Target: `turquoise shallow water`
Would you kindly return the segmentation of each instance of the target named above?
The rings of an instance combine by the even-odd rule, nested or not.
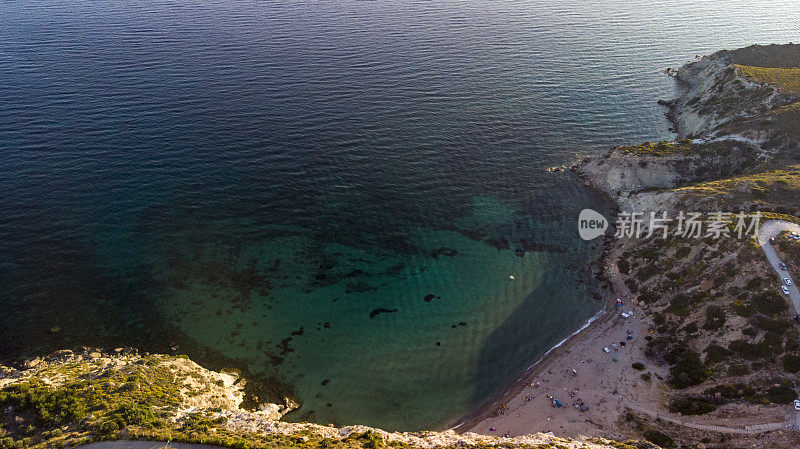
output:
[[[345,424],[361,423],[403,430],[445,426],[496,393],[546,350],[579,327],[601,307],[589,292],[588,262],[597,256],[597,247],[581,242],[573,225],[579,209],[607,207],[568,175],[545,170],[615,144],[672,137],[655,99],[674,96],[672,81],[660,72],[697,54],[756,43],[798,41],[800,12],[791,1],[533,2],[251,1],[159,2],[5,2],[0,5],[0,320],[0,357],[8,359],[71,345],[132,345],[155,351],[176,349],[213,366],[231,365],[298,397],[304,406],[288,418]]]

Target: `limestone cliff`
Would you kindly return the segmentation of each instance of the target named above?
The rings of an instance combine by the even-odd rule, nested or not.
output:
[[[106,439],[149,439],[165,441],[206,443],[238,448],[356,448],[377,449],[389,446],[411,448],[458,447],[559,448],[578,449],[635,448],[629,445],[597,438],[566,439],[544,434],[535,434],[512,438],[486,436],[470,433],[458,434],[451,430],[440,432],[389,432],[364,426],[333,427],[314,424],[285,422],[280,419],[296,405],[287,399],[284,404],[262,404],[254,410],[243,410],[245,380],[232,372],[215,372],[202,367],[183,356],[141,354],[133,349],[120,349],[111,353],[85,348],[76,352],[66,350],[28,361],[17,369],[0,365],[0,448],[7,449],[73,446]]]

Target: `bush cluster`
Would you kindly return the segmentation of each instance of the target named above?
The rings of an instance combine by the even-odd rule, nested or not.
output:
[[[5,407],[10,406],[19,409],[33,411],[40,423],[50,426],[59,426],[82,418],[86,414],[87,406],[76,390],[69,387],[54,390],[39,381],[29,381],[10,386],[0,392],[0,405]]]
[[[705,399],[696,397],[679,398],[672,402],[669,407],[669,411],[673,413],[679,413],[683,415],[700,415],[712,412],[712,411],[716,410],[717,406],[711,402]]]
[[[691,386],[700,384],[709,376],[710,372],[701,360],[699,354],[689,349],[683,345],[679,345],[667,355],[666,359],[671,364],[669,382],[675,388],[681,389]]]

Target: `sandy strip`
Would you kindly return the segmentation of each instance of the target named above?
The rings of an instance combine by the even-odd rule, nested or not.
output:
[[[458,432],[471,431],[481,434],[518,436],[538,432],[553,432],[556,436],[598,435],[621,437],[611,429],[624,411],[627,402],[657,404],[664,400],[664,393],[656,384],[642,379],[643,373],[665,377],[666,367],[648,366],[644,351],[651,324],[620,278],[616,264],[619,248],[606,248],[602,262],[604,277],[612,284],[612,294],[603,314],[527,370],[521,378],[494,401],[472,414],[455,428]],[[590,408],[586,412],[574,407],[578,399]],[[634,362],[645,364],[645,370],[641,371],[631,368]],[[557,399],[564,407],[553,406],[550,397]],[[620,313],[633,311],[633,316],[624,319]],[[617,307],[616,298],[623,299],[622,307]]]

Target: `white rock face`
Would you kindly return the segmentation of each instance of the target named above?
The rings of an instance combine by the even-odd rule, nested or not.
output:
[[[606,156],[594,158],[589,162],[581,166],[581,173],[586,176],[591,184],[604,191],[613,197],[626,197],[633,192],[648,188],[661,188],[672,187],[682,178],[670,165],[672,159],[664,158],[641,158],[617,152],[612,150]]]
[[[723,56],[711,55],[685,65],[678,70],[676,77],[679,84],[680,95],[670,107],[669,117],[675,125],[679,140],[688,136],[699,136],[712,134],[716,128],[736,118],[753,116],[756,112],[769,110],[780,95],[776,90],[750,81],[742,76]]]

